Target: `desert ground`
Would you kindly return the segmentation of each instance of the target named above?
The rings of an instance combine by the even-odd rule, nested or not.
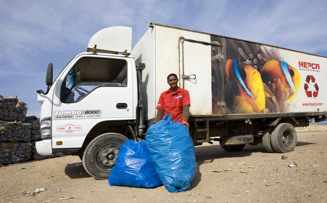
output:
[[[248,144],[242,152],[227,152],[221,149],[218,143],[204,145],[195,147],[198,170],[189,190],[184,192],[176,193],[169,193],[163,186],[152,189],[129,187],[110,186],[107,180],[96,180],[85,172],[78,156],[67,156],[0,167],[0,202],[120,202],[200,202],[327,202],[327,127],[318,125],[307,128],[297,128],[298,138],[298,144],[293,152],[285,153],[267,153],[261,144],[253,146]]]

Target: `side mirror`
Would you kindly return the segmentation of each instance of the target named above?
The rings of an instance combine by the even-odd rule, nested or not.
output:
[[[136,66],[138,70],[143,71],[145,68],[146,67],[144,63],[138,63]]]
[[[51,86],[53,83],[53,65],[51,62],[48,66],[47,70],[46,79],[46,84],[47,86]]]

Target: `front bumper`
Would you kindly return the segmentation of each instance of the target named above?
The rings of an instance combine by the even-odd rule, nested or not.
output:
[[[35,143],[36,149],[38,154],[45,156],[48,155],[52,155],[52,144],[51,139],[47,139],[47,140],[38,141]]]

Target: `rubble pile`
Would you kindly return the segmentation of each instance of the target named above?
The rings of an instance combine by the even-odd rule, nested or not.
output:
[[[16,122],[1,122],[0,120],[0,142],[29,142],[31,139],[31,125],[26,123],[20,122],[22,121]]]
[[[26,161],[31,160],[32,156],[32,144],[30,143],[13,142],[9,143],[1,143],[0,148],[0,163],[5,164],[19,163],[22,162]]]
[[[0,95],[0,120],[5,121],[22,121],[25,119],[27,111],[27,105],[23,102],[19,102],[17,96],[16,98],[12,98],[4,97]]]
[[[0,95],[0,164],[11,164],[18,163],[31,160],[36,160],[53,157],[55,156],[48,156],[46,157],[38,155],[35,148],[35,142],[40,139],[39,120],[36,116],[26,117],[27,109],[27,105],[23,102],[19,102],[18,98],[4,97]]]

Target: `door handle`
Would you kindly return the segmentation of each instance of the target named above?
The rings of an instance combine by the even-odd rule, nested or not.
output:
[[[117,109],[126,109],[128,107],[127,103],[117,103],[116,106]]]
[[[196,80],[196,74],[192,74],[190,75],[184,75],[183,74],[182,79],[187,80]]]

